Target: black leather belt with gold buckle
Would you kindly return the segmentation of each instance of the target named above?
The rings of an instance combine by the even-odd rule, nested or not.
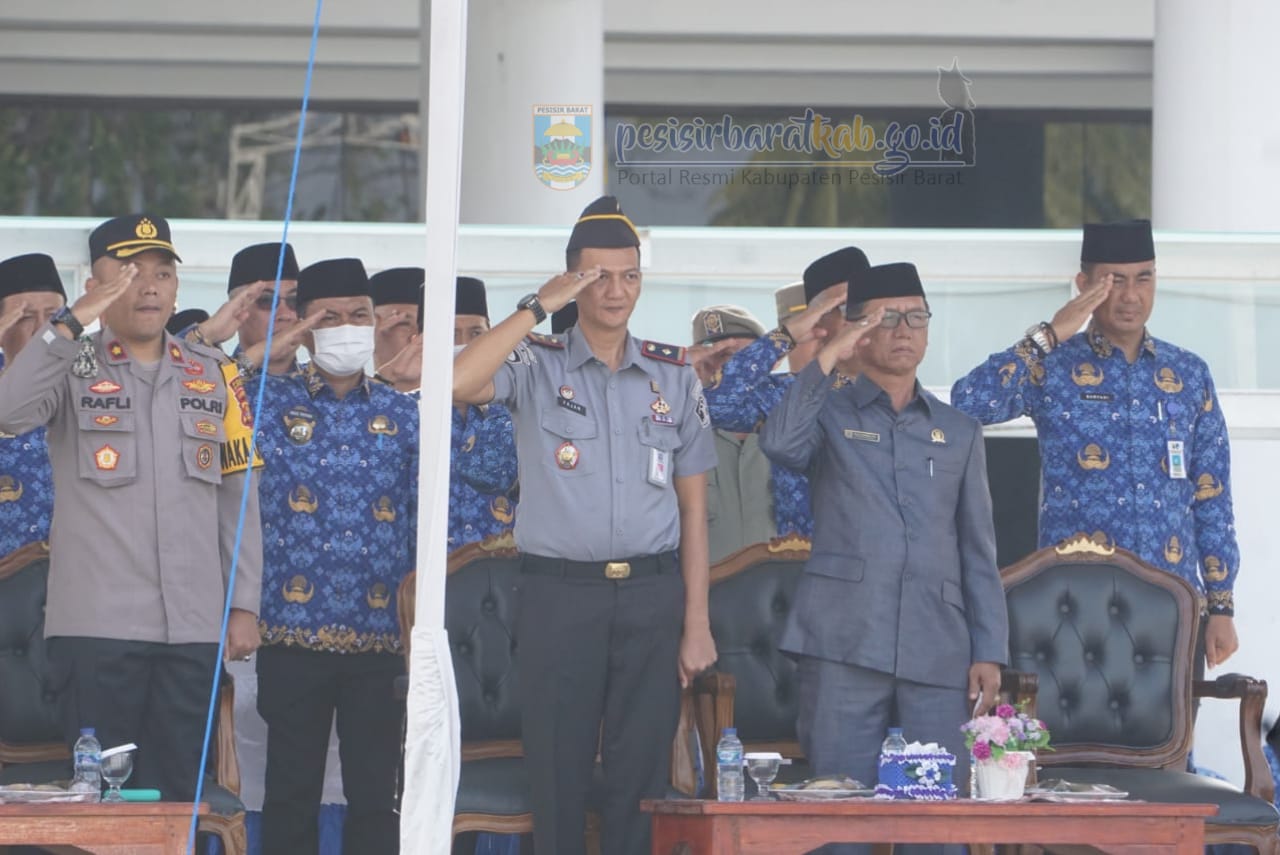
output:
[[[525,554],[522,563],[522,571],[542,575],[562,576],[568,578],[599,579],[617,581],[676,572],[678,568],[677,552],[670,551],[657,554],[633,557],[619,561],[580,561]]]

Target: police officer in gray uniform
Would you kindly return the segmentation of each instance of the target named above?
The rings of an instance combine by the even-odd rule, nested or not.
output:
[[[908,740],[939,743],[957,756],[956,782],[967,781],[967,755],[960,730],[976,700],[984,710],[994,702],[1008,649],[1005,602],[995,560],[995,540],[981,426],[974,419],[937,400],[919,385],[915,373],[927,347],[930,312],[913,264],[887,264],[852,274],[845,311],[850,321],[799,374],[765,424],[760,444],[775,463],[810,472],[815,528],[813,547],[779,646],[798,658],[798,734],[817,774],[845,774],[872,785],[876,780],[878,750],[888,725],[902,725]],[[859,374],[854,381],[837,369],[855,356]]]
[[[467,346],[455,359],[454,398],[468,404],[506,403],[515,424],[522,502],[515,529],[516,544],[525,555],[517,629],[524,751],[529,770],[536,852],[583,855],[586,804],[598,745],[604,771],[602,851],[611,855],[649,852],[649,821],[638,809],[639,799],[664,795],[682,685],[716,660],[707,614],[706,473],[716,462],[702,388],[679,347],[635,339],[626,328],[640,291],[639,241],[634,227],[611,196],[588,205],[574,228],[566,251],[567,271],[519,302],[516,312]],[[561,337],[530,334],[536,324],[577,297],[579,322]]]
[[[238,376],[216,349],[177,340],[164,329],[176,299],[178,279],[168,224],[160,217],[137,215],[113,219],[96,228],[89,239],[93,270],[84,295],[46,322],[0,378],[0,429],[19,433],[45,424],[55,488],[46,624],[51,676],[69,745],[82,727],[95,727],[104,746],[134,741],[139,747],[131,784],[159,789],[166,800],[194,798],[207,708],[237,532],[251,423]],[[249,490],[225,655],[247,657],[258,645],[257,619],[262,563],[257,490]],[[100,319],[102,330],[78,341],[84,325]]]

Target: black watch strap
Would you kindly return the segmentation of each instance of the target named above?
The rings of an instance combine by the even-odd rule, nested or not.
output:
[[[547,315],[538,298],[536,293],[531,293],[522,298],[517,305],[517,309],[529,309],[534,315],[537,323],[541,323],[546,319]]]
[[[84,333],[84,327],[75,316],[69,306],[64,306],[50,318],[50,323],[55,324],[59,324],[65,326],[71,334],[73,339],[77,339]]]

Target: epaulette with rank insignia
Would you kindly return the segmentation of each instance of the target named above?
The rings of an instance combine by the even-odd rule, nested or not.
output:
[[[531,332],[526,337],[526,341],[531,344],[553,349],[565,349],[566,345],[565,339],[563,335],[553,335]]]
[[[686,365],[686,348],[647,340],[641,343],[641,350],[643,355],[649,358],[678,365]]]

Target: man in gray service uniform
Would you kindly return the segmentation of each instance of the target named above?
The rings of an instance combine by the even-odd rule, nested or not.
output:
[[[981,426],[974,419],[937,400],[920,386],[915,373],[927,347],[930,312],[914,265],[900,263],[872,267],[850,277],[846,314],[850,321],[799,374],[765,424],[760,445],[776,463],[810,472],[815,523],[814,543],[780,645],[798,658],[799,703],[798,734],[817,774],[844,773],[870,785],[876,783],[878,750],[889,725],[901,725],[908,740],[940,743],[957,756],[955,779],[961,787],[967,779],[968,756],[960,730],[977,700],[984,710],[994,702],[1007,652],[1007,616],[995,558],[995,540]],[[840,367],[856,356],[859,375],[852,381]]]
[[[505,403],[515,424],[522,502],[515,528],[515,540],[524,557],[517,630],[524,752],[529,771],[536,852],[583,855],[586,805],[596,751],[600,749],[604,776],[602,851],[611,855],[642,855],[650,850],[649,820],[638,809],[639,800],[665,794],[681,686],[716,660],[707,613],[708,569],[705,472],[716,464],[702,387],[678,347],[635,339],[626,327],[640,293],[639,243],[635,228],[610,196],[589,204],[574,228],[566,252],[567,270],[518,303],[517,312],[469,344],[455,359],[454,398],[469,404]],[[536,324],[577,297],[579,322],[563,336],[530,335]]]

